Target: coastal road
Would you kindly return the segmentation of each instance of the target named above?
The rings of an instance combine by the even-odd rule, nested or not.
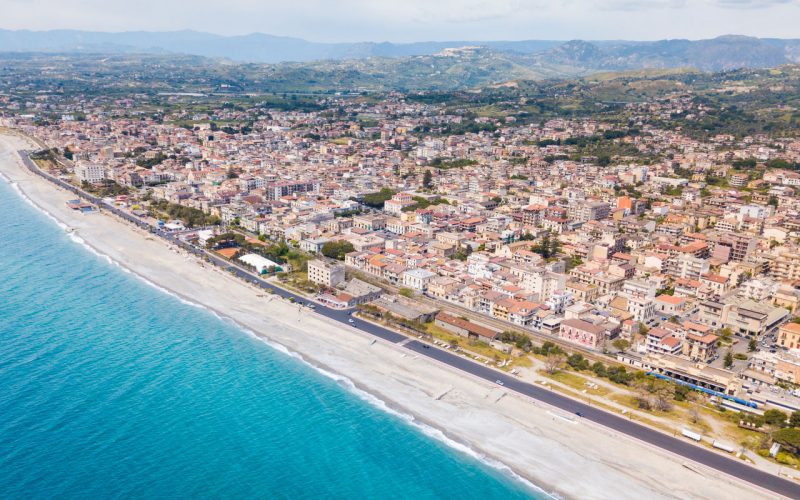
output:
[[[321,305],[315,305],[315,312],[345,325],[349,328],[355,328],[420,355],[458,369],[492,383],[502,382],[502,387],[559,409],[572,415],[576,420],[585,419],[705,466],[709,467],[787,498],[800,498],[800,484],[755,468],[743,462],[647,427],[622,417],[575,400],[540,386],[528,383],[450,352],[416,340],[411,340],[406,336],[376,324],[352,318],[349,311],[334,309]],[[266,281],[246,270],[179,239],[177,235],[151,226],[134,216],[116,208],[64,181],[42,171],[28,158],[27,154],[22,153],[23,161],[31,171],[39,175],[137,226],[148,231],[221,268],[242,279],[285,299],[291,299],[300,304],[309,304],[308,299]]]

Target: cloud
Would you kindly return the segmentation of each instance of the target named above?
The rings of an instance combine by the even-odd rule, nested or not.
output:
[[[597,0],[594,2],[598,9],[614,11],[614,10],[625,11],[638,11],[664,9],[676,9],[685,7],[687,4],[687,0]]]
[[[714,3],[720,7],[732,9],[762,9],[782,5],[800,5],[799,0],[714,0]]]
[[[289,2],[277,0],[119,0],[0,0],[0,28],[41,30],[62,28],[105,31],[146,30],[158,31],[188,29],[224,34],[241,34],[257,32],[300,37],[320,41],[383,41],[526,39],[614,39],[709,38],[729,33],[769,37],[796,37],[800,0],[293,0]]]

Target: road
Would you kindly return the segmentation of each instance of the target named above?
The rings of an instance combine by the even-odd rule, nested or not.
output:
[[[542,387],[531,384],[453,353],[416,340],[404,343],[401,347],[493,383],[502,382],[503,387],[574,415],[580,414],[580,418],[590,421],[703,465],[789,498],[800,498],[800,484],[763,471],[736,459],[731,458],[681,439],[673,437],[614,414],[588,405]],[[23,152],[24,163],[33,172],[136,225],[202,258],[207,258],[210,262],[240,278],[286,299],[291,299],[300,304],[309,304],[308,299],[272,284],[251,273],[216,256],[179,239],[177,235],[151,226],[134,216],[107,204],[100,199],[84,192],[78,188],[39,169]],[[399,344],[409,337],[378,325],[355,319],[352,327],[391,343]],[[333,309],[320,305],[315,305],[315,312],[345,325],[350,325],[350,311]]]

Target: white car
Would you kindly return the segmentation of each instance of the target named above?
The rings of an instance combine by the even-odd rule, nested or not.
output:
[[[354,320],[351,318],[352,319],[348,319],[348,322],[352,324],[353,322],[354,324]]]

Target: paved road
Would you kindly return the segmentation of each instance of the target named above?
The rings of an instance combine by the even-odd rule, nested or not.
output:
[[[754,468],[743,462],[652,429],[611,413],[588,405],[539,386],[528,383],[450,352],[416,340],[402,344],[402,347],[491,382],[501,381],[504,388],[514,391],[572,414],[578,419],[583,418],[699,463],[789,498],[800,498],[800,484]],[[73,192],[78,196],[99,205],[132,223],[200,257],[208,258],[210,262],[246,281],[250,282],[283,298],[292,299],[299,304],[309,304],[306,298],[276,286],[235,265],[179,239],[177,235],[151,226],[132,215],[104,203],[101,199],[87,194],[75,187],[42,171],[23,154],[23,159],[30,170]],[[388,342],[398,344],[409,337],[375,324],[356,319],[352,326]],[[350,312],[316,305],[315,312],[347,325],[352,318]]]

